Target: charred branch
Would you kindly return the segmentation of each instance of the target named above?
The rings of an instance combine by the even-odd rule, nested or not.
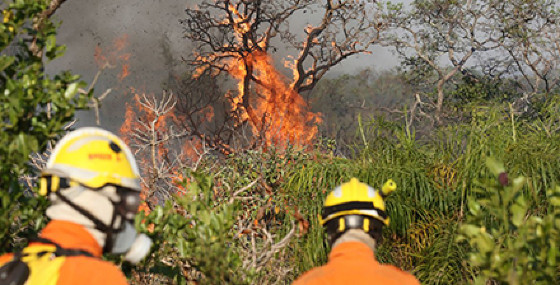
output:
[[[327,1],[327,6],[310,0],[267,1],[247,1],[222,0],[218,1],[204,1],[199,5],[199,9],[187,9],[187,19],[183,20],[184,36],[196,44],[192,60],[186,61],[196,68],[195,77],[207,72],[215,77],[225,72],[239,81],[239,91],[227,92],[234,99],[226,117],[237,121],[227,125],[232,134],[246,124],[254,128],[256,138],[251,145],[259,145],[266,133],[277,132],[282,128],[282,123],[272,128],[270,125],[276,112],[285,112],[282,108],[270,107],[280,101],[293,102],[295,94],[313,89],[317,83],[331,67],[337,65],[347,58],[360,53],[369,53],[368,49],[379,40],[381,32],[389,27],[382,21],[380,6],[371,3],[363,4],[353,1]],[[272,61],[268,62],[270,50],[277,50],[270,44],[273,38],[278,39],[300,53],[291,64],[295,74],[291,80],[277,74],[274,83],[269,82],[270,71],[262,71],[262,61],[273,67]],[[319,24],[304,29],[303,37],[294,33],[287,23],[291,16],[309,11],[320,11],[322,15]],[[276,90],[275,84],[287,85],[284,92]],[[268,107],[261,110],[256,108],[257,101]],[[279,120],[285,120],[282,113]],[[238,92],[237,97],[231,94]]]

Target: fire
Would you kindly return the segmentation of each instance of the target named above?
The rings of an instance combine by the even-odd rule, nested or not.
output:
[[[124,51],[128,45],[128,35],[125,34],[121,37],[115,39],[109,51],[105,51],[98,45],[95,47],[94,56],[96,63],[100,69],[110,68],[114,68],[120,63],[122,67],[120,72],[117,78],[121,81],[125,79],[130,74],[129,67],[130,67],[128,62],[130,58],[131,54],[129,53],[125,53]]]
[[[130,74],[129,71],[129,65],[127,64],[123,64],[121,73],[120,73],[118,77],[121,82],[124,78],[125,78]]]
[[[221,65],[238,83],[237,91],[231,90],[223,95],[232,104],[225,107],[225,118],[232,114],[234,128],[246,123],[251,128],[250,132],[255,143],[250,141],[249,145],[277,146],[281,149],[291,145],[309,148],[318,134],[318,124],[322,121],[321,114],[312,112],[309,105],[291,84],[289,79],[276,69],[273,61],[267,50],[268,40],[262,40],[262,37],[253,37],[248,34],[254,32],[256,23],[250,14],[245,14],[244,9],[238,9],[233,5],[229,5],[229,17],[223,19],[223,25],[230,25],[233,29],[237,42],[249,45],[241,48],[242,52],[230,52],[206,54],[202,51],[195,53],[195,61],[200,64],[193,74],[195,78],[204,73],[209,66]],[[153,111],[140,102],[143,96],[135,94],[133,103],[127,105],[125,122],[121,127],[121,134],[133,141],[139,130],[151,129],[155,137],[149,147],[156,149],[151,157],[143,157],[141,164],[149,168],[156,164],[155,160],[161,163],[173,156],[172,149],[178,151],[195,164],[204,148],[208,146],[203,128],[198,137],[185,139],[178,144],[154,143],[165,139],[165,133],[171,127],[184,126],[185,118],[170,112],[157,119]],[[171,167],[167,176],[180,192],[184,191],[180,182],[184,180],[180,170],[175,167]],[[213,107],[209,106],[196,111],[207,124],[218,122],[220,118],[215,118]],[[115,41],[115,50],[123,50],[127,41]],[[125,64],[121,73],[123,78],[129,75],[129,67]],[[218,139],[212,143],[220,145],[216,149],[229,143]],[[232,49],[236,49],[236,43],[230,43]],[[221,106],[217,110],[222,111]]]
[[[318,133],[318,129],[317,124],[321,122],[321,114],[310,112],[310,107],[302,97],[286,83],[287,79],[276,69],[270,56],[264,52],[255,52],[250,54],[244,59],[237,59],[235,63],[235,68],[229,70],[230,74],[235,78],[239,80],[239,95],[236,99],[241,100],[240,95],[250,91],[244,89],[243,81],[247,73],[245,65],[249,66],[252,69],[257,83],[254,92],[256,93],[254,107],[256,118],[251,118],[253,121],[254,131],[263,135],[267,145],[286,146],[287,143],[302,146],[309,146]]]
[[[221,24],[230,26],[233,30],[237,43],[231,43],[226,46],[234,49],[239,45],[239,51],[231,51],[203,54],[195,51],[195,61],[199,64],[192,77],[196,78],[205,72],[211,66],[220,66],[224,68],[212,69],[214,73],[218,70],[227,70],[231,76],[239,81],[237,93],[229,92],[225,96],[230,99],[232,112],[239,114],[237,124],[248,121],[253,130],[253,134],[257,140],[263,141],[266,146],[276,145],[281,148],[291,144],[305,147],[310,146],[318,133],[317,124],[322,123],[321,114],[311,112],[309,105],[296,90],[296,88],[288,83],[288,79],[275,68],[273,60],[267,52],[268,38],[254,36],[256,22],[253,14],[246,14],[244,10],[230,3],[227,8],[229,11],[228,16],[222,19]],[[290,67],[294,72],[294,83],[299,75],[293,62]]]
[[[141,130],[149,131],[149,134],[144,133],[139,135],[150,135],[153,137],[146,137],[153,142],[162,140],[165,135],[164,133],[167,129],[171,121],[178,121],[177,117],[172,111],[166,113],[158,114],[147,105],[142,103],[148,100],[156,100],[154,96],[149,96],[152,98],[147,100],[147,95],[138,93],[133,87],[131,90],[134,95],[134,105],[126,103],[125,121],[121,127],[120,132],[123,137],[127,138],[127,143],[142,143],[140,142],[131,142],[131,137],[134,138],[134,134]],[[157,153],[160,157],[167,157],[169,150],[161,143],[156,145]]]
[[[190,178],[185,178],[183,174],[175,172],[175,176],[172,178],[172,182],[178,189],[177,194],[178,196],[182,196],[186,194],[187,190],[187,188],[190,182]]]
[[[113,45],[114,49],[118,52],[124,49],[128,44],[128,35],[126,34],[122,35],[124,36],[115,39],[113,43]]]
[[[145,105],[141,104],[141,96],[145,96],[147,95],[137,93],[135,89],[131,88],[131,90],[134,95],[133,100],[133,104],[126,103],[125,120],[120,129],[120,135],[127,144],[132,147],[147,143],[143,140],[151,141],[159,139],[159,134],[156,130],[164,130],[160,127],[165,127],[167,118],[159,118],[156,120],[156,114]],[[156,149],[151,149],[157,154],[158,158],[142,155],[135,155],[140,165],[152,166],[155,162],[154,159],[157,159],[158,164],[161,157],[166,157],[168,150],[161,145],[151,145]],[[143,130],[147,127],[153,127],[156,132],[152,133],[153,137],[146,137],[144,132],[139,133],[139,130]],[[144,182],[142,188],[143,202],[149,195],[148,194],[150,190]]]
[[[188,178],[183,177],[181,165],[171,162],[176,159],[183,161],[185,156],[192,160],[198,159],[202,144],[197,140],[193,139],[186,142],[175,143],[169,133],[170,128],[178,126],[184,118],[175,114],[173,108],[163,112],[158,98],[153,95],[148,95],[130,86],[128,90],[132,95],[132,101],[125,105],[125,119],[119,131],[122,138],[135,152],[134,154],[142,171],[143,180],[141,194],[141,204],[138,210],[150,214],[149,204],[154,205],[159,203],[158,198],[153,193],[153,183],[159,183],[156,179],[162,179],[176,190],[176,194],[183,196],[186,192],[186,183],[188,184]],[[100,68],[114,67],[118,64],[122,65],[121,71],[116,77],[121,80],[130,75],[129,61],[131,54],[123,52],[129,43],[126,35],[115,40],[110,51],[106,52],[98,45],[95,50],[95,59]],[[213,107],[209,106],[201,111],[204,118],[208,121],[212,120],[214,113]],[[175,154],[174,149],[178,149],[179,154]],[[154,225],[149,225],[152,229]]]
[[[176,127],[184,118],[175,114],[173,107],[164,113],[157,106],[158,99],[153,95],[146,95],[131,87],[134,102],[126,104],[125,120],[120,129],[121,136],[128,145],[139,150],[135,155],[140,166],[145,170],[143,176],[146,183],[142,183],[142,190],[143,200],[148,199],[150,203],[158,203],[157,197],[148,194],[154,190],[149,184],[158,179],[168,179],[178,195],[186,194],[186,186],[184,182],[189,183],[188,178],[184,178],[182,173],[183,169],[175,161],[184,161],[188,159],[195,162],[200,156],[200,151],[203,147],[201,141],[195,138],[184,141],[175,141],[169,131],[172,127]],[[213,111],[210,107],[203,113],[207,118],[213,116]],[[145,204],[141,209],[150,212]],[[172,152],[176,148],[180,153]]]

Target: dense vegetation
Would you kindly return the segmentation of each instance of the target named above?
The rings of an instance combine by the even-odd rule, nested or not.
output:
[[[425,284],[469,283],[473,280],[499,280],[513,284],[527,284],[527,279],[545,283],[558,281],[557,265],[560,255],[554,250],[558,241],[557,199],[558,191],[554,184],[560,177],[560,134],[544,130],[551,127],[558,128],[560,120],[559,103],[549,98],[543,105],[538,119],[528,120],[512,117],[506,105],[477,109],[473,121],[435,129],[433,137],[420,140],[398,122],[389,122],[379,118],[370,120],[363,124],[364,139],[351,158],[340,158],[333,154],[333,148],[319,148],[312,152],[292,152],[277,154],[266,152],[251,152],[237,155],[224,161],[224,172],[216,175],[211,171],[194,176],[193,196],[205,191],[202,201],[184,197],[174,202],[190,213],[202,213],[185,218],[170,206],[152,212],[147,220],[155,224],[155,229],[151,234],[162,242],[165,254],[155,256],[152,262],[167,256],[177,256],[175,267],[189,264],[206,275],[209,283],[237,280],[241,283],[268,282],[293,279],[306,270],[325,262],[328,251],[321,228],[316,218],[320,211],[323,199],[328,191],[353,176],[378,187],[388,178],[394,179],[400,187],[389,199],[388,211],[391,217],[391,225],[385,233],[385,240],[377,253],[378,259],[411,271]],[[235,222],[240,215],[251,215],[261,225],[281,237],[296,221],[295,208],[311,223],[308,228],[300,227],[298,235],[267,264],[256,266],[242,262],[247,260],[247,239],[237,234]],[[244,202],[226,203],[234,192],[258,177],[263,181],[255,186],[244,197],[261,195],[270,187],[269,197],[274,203],[256,205]],[[484,242],[490,248],[485,248],[476,240],[481,233],[490,233]],[[216,245],[219,249],[203,253],[192,250],[200,247],[211,248]],[[259,207],[264,206],[271,215],[258,218]],[[215,243],[207,244],[209,235],[215,237]],[[507,173],[508,180],[497,179],[503,173]],[[177,240],[176,233],[181,232],[186,238]],[[149,267],[161,269],[152,263]],[[181,275],[180,270],[170,272]]]
[[[45,205],[45,200],[32,197],[23,191],[34,186],[34,179],[24,179],[33,177],[33,166],[29,161],[30,154],[45,152],[50,141],[65,133],[65,127],[73,120],[75,110],[86,107],[90,95],[87,91],[78,94],[78,89],[84,86],[83,82],[78,81],[79,77],[68,72],[47,76],[44,71],[46,62],[62,56],[65,48],[56,43],[56,24],[47,17],[50,0],[27,0],[14,2],[6,10],[3,3],[2,17],[3,21],[0,27],[0,86],[2,93],[0,100],[0,156],[2,160],[0,167],[0,239],[0,247],[2,252],[10,250],[14,247],[20,247],[30,233],[38,230],[44,221],[42,210]]]

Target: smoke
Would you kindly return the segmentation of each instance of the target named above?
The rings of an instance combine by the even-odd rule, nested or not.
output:
[[[94,57],[96,47],[105,54],[112,52],[115,39],[126,37],[126,44],[121,53],[131,54],[127,61],[130,74],[120,82],[119,78],[124,60],[117,61],[114,68],[104,70],[95,86],[95,94],[99,95],[109,88],[113,90],[103,102],[100,110],[101,126],[115,132],[124,121],[125,102],[130,101],[130,86],[143,91],[159,94],[167,83],[171,72],[179,70],[183,64],[180,57],[189,55],[191,49],[188,42],[182,38],[182,28],[179,23],[179,19],[184,18],[184,10],[190,1],[178,0],[127,1],[122,0],[68,0],[56,11],[55,20],[62,22],[58,31],[58,42],[67,46],[65,55],[47,65],[47,72],[54,74],[66,69],[81,75],[84,81],[91,83],[99,68]],[[78,126],[95,125],[95,117],[92,111],[78,113]]]
[[[96,47],[105,52],[111,52],[115,40],[126,36],[127,43],[121,52],[131,54],[127,61],[130,75],[120,81],[119,76],[123,62],[117,62],[115,68],[104,70],[95,87],[95,94],[99,95],[109,88],[113,90],[103,102],[100,111],[100,126],[116,132],[124,120],[126,102],[131,102],[130,87],[143,92],[158,94],[169,84],[172,74],[177,74],[185,70],[186,64],[182,61],[182,57],[188,57],[192,50],[189,43],[182,35],[182,28],[178,21],[185,18],[184,10],[198,0],[151,0],[137,1],[115,0],[67,0],[55,14],[55,20],[61,21],[57,41],[67,46],[65,55],[47,65],[47,72],[54,74],[64,70],[70,70],[76,74],[80,74],[85,82],[91,83],[99,68],[94,58]],[[355,57],[334,68],[330,73],[337,74],[367,68],[387,69],[395,65],[396,61],[386,49],[375,47],[372,55],[363,55]],[[96,125],[94,111],[78,112],[77,126],[89,126]],[[286,52],[279,52],[275,57],[284,56]],[[408,4],[410,0],[402,1]]]

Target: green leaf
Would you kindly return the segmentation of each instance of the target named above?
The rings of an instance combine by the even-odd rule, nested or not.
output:
[[[187,257],[189,252],[189,247],[186,240],[184,238],[180,237],[176,240],[169,241],[172,242],[172,243],[176,241],[178,243],[177,247],[180,255],[182,257]]]
[[[463,225],[460,227],[460,231],[469,237],[475,236],[476,235],[480,233],[480,228],[477,226],[469,224],[465,224],[467,225]]]
[[[550,204],[556,207],[560,207],[560,197],[556,196],[549,198],[549,200]]]
[[[524,185],[526,181],[526,178],[522,176],[518,177],[517,177],[513,180],[512,187],[513,192],[518,192]]]
[[[526,208],[521,206],[522,205],[514,204],[511,206],[512,218],[512,224],[518,227],[523,223],[525,215],[526,215]]]
[[[5,70],[8,66],[12,65],[15,60],[15,57],[10,56],[6,56],[2,55],[4,56],[0,56],[0,72]]]
[[[482,253],[486,253],[491,252],[494,248],[495,246],[495,242],[491,235],[487,233],[483,232],[482,233],[482,234],[475,237],[474,240],[475,244],[477,245],[479,249]]]
[[[503,163],[497,161],[494,157],[490,156],[487,156],[486,159],[486,165],[493,175],[497,177],[500,173],[504,173],[505,172],[505,168],[503,164]]]
[[[153,222],[156,224],[160,224],[162,221],[163,213],[164,215],[163,210],[161,206],[157,206],[154,210],[154,217],[155,215]]]
[[[45,47],[45,48],[47,55],[49,58],[50,59],[54,58],[56,47],[57,49],[56,42],[56,36],[54,35],[50,35],[46,38]]]
[[[480,212],[481,207],[479,203],[473,197],[469,197],[468,200],[468,204],[470,213],[474,216],[477,216]]]
[[[77,92],[78,90],[79,84],[76,82],[68,85],[64,94],[64,97],[68,100],[72,99]]]

